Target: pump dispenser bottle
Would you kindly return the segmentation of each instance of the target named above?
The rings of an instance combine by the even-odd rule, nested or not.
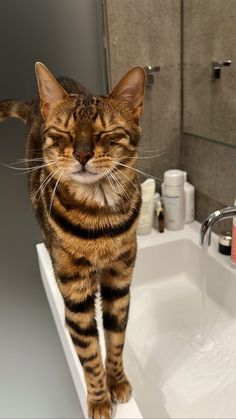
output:
[[[172,230],[179,230],[183,229],[184,225],[184,173],[180,170],[169,170],[164,173],[164,185],[163,189],[164,195],[165,217],[165,224],[167,229]]]

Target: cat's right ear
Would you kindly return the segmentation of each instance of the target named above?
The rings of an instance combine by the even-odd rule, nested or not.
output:
[[[37,62],[35,65],[35,69],[37,80],[40,99],[41,105],[41,112],[44,118],[46,119],[48,115],[51,106],[57,101],[65,99],[68,95],[67,93],[57,81],[44,64]]]
[[[110,95],[110,97],[116,99],[120,100],[129,104],[133,112],[134,117],[138,120],[141,115],[144,97],[146,80],[146,73],[143,67],[139,66],[135,66],[129,70],[114,89]]]

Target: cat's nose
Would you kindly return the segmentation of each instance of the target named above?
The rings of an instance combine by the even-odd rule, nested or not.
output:
[[[74,153],[75,158],[83,165],[87,165],[86,164],[91,157],[92,157],[92,153],[91,151],[83,150],[79,150]]]

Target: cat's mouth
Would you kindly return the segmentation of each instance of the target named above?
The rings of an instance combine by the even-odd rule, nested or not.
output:
[[[71,173],[71,176],[72,178],[80,183],[91,183],[96,182],[104,178],[105,174],[102,172],[94,172],[84,167],[84,168],[76,170]]]
[[[81,176],[95,176],[99,173],[93,172],[92,172],[84,168],[79,170],[78,170],[72,173],[75,174],[79,174]]]

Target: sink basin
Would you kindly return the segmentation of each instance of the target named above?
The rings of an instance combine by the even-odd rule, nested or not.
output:
[[[178,232],[166,231],[163,235],[154,231],[148,236],[138,236],[138,252],[131,293],[131,305],[124,356],[127,374],[133,386],[133,398],[126,404],[118,406],[114,416],[119,419],[128,418],[236,418],[236,270],[230,267],[229,258],[218,253],[216,235],[212,236],[212,245],[205,256],[198,244],[200,225],[195,221]],[[64,309],[62,300],[54,280],[50,258],[43,244],[38,244],[37,248],[41,273],[51,308],[71,371],[84,414],[86,415],[86,395],[83,374],[69,335],[64,326]],[[205,307],[205,341],[201,342],[202,295],[201,286],[203,275],[203,259],[205,267],[207,280]],[[103,335],[100,327],[101,339],[104,355]],[[98,320],[101,324],[101,314],[98,307]]]

